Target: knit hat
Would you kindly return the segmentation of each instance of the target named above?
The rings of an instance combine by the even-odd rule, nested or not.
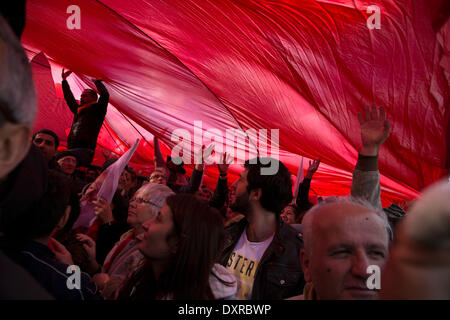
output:
[[[75,157],[76,160],[78,165],[79,161],[78,157],[76,153],[71,151],[72,150],[63,150],[65,151],[61,151],[56,154],[55,159],[57,161],[62,158],[69,156]]]

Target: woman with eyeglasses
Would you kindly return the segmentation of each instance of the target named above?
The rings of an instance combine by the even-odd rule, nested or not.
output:
[[[140,268],[133,273],[120,291],[117,299],[126,299],[137,300],[141,299],[174,300],[186,299],[192,300],[229,299],[234,297],[236,290],[236,281],[233,275],[221,265],[215,263],[219,258],[224,237],[224,230],[219,212],[203,201],[196,199],[194,195],[184,194],[179,194],[168,197],[166,203],[158,213],[156,218],[143,224],[145,232],[143,239],[138,247],[140,252],[145,256],[145,261]]]
[[[96,262],[96,249],[95,242],[87,236],[82,234],[78,234],[78,239],[84,243],[84,247],[89,258],[89,272],[94,275],[94,280],[105,298],[110,299],[114,298],[114,293],[128,274],[134,271],[144,256],[138,250],[138,245],[142,239],[144,231],[144,223],[154,218],[164,204],[167,197],[174,194],[170,188],[165,185],[150,183],[141,187],[130,201],[128,211],[127,224],[133,228],[121,236],[119,240],[106,257],[102,267]]]

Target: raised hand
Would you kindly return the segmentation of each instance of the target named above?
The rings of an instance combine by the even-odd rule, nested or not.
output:
[[[390,131],[390,122],[386,119],[386,115],[385,108],[382,106],[379,107],[379,113],[377,108],[374,104],[372,107],[366,106],[365,111],[365,121],[360,113],[358,113],[358,117],[361,127],[361,131],[362,149],[360,153],[364,155],[372,156],[376,156],[382,143],[388,138]]]
[[[101,198],[97,201],[93,201],[91,202],[95,205],[94,212],[97,217],[97,218],[101,224],[103,224],[111,222],[114,220],[111,208],[104,198]]]
[[[96,261],[96,244],[94,240],[88,236],[84,234],[79,233],[74,237],[80,242],[81,242],[83,247],[86,252],[88,259],[89,263]]]
[[[312,179],[313,174],[317,171],[320,164],[320,157],[319,159],[311,161],[309,161],[309,166],[307,170],[307,172],[305,178]]]
[[[195,169],[201,171],[203,170],[204,164],[209,156],[210,156],[214,148],[214,144],[212,144],[205,149],[205,148],[204,144],[201,149],[195,155],[194,161],[195,165]]]
[[[51,237],[50,241],[52,242],[52,250],[55,255],[55,257],[58,261],[68,265],[73,265],[74,263],[73,262],[71,253],[66,249],[67,248],[55,239]]]
[[[61,73],[62,80],[66,80],[66,78],[73,72],[69,70],[65,72],[65,70],[63,67],[62,71],[62,75]]]
[[[227,174],[230,163],[231,165],[232,160],[230,155],[225,152],[222,156],[222,162],[217,164],[220,175],[224,176],[225,175]]]

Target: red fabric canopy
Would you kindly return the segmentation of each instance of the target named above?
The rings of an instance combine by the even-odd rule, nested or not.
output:
[[[441,7],[446,1],[405,0],[337,1],[167,1],[109,0],[97,1],[79,0],[81,29],[68,30],[66,23],[71,14],[66,12],[73,0],[28,0],[26,28],[22,40],[32,62],[39,101],[39,111],[35,129],[47,128],[55,131],[64,142],[73,119],[61,96],[61,67],[75,71],[68,79],[75,96],[79,97],[83,88],[95,88],[91,78],[102,78],[110,94],[110,106],[98,140],[99,147],[122,155],[138,138],[143,138],[131,163],[143,174],[148,174],[153,168],[153,134],[168,146],[162,150],[165,156],[175,144],[171,139],[171,133],[179,127],[194,133],[194,121],[202,121],[203,130],[218,129],[225,133],[227,129],[279,129],[280,158],[295,175],[302,156],[322,159],[322,163],[312,182],[312,192],[323,196],[349,194],[352,171],[356,162],[360,141],[357,113],[364,111],[364,106],[372,103],[385,106],[391,125],[391,135],[379,152],[383,205],[416,197],[419,191],[445,174],[446,148],[445,140],[448,120],[449,85],[448,76],[450,71],[448,15],[443,20]],[[381,28],[369,30],[366,23],[369,15],[366,8],[374,4],[380,8]],[[204,181],[212,187],[215,183],[219,171],[213,166],[208,166]],[[231,172],[235,177],[241,169],[241,165],[232,165]],[[104,158],[97,151],[95,161],[101,164]]]

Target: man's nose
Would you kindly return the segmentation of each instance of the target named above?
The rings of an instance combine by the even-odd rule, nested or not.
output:
[[[361,250],[358,250],[355,254],[352,259],[352,269],[351,271],[353,275],[361,278],[366,279],[368,276],[367,269],[370,264],[369,258],[368,257],[365,251]]]

